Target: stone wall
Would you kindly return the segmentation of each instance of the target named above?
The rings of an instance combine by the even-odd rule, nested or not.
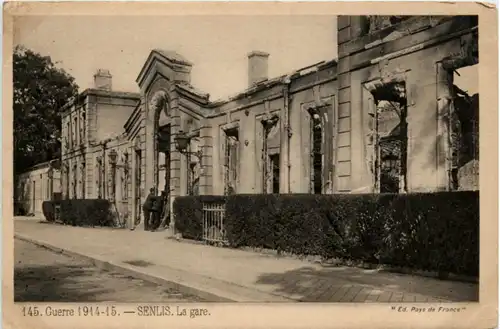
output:
[[[310,127],[307,106],[318,104],[332,107],[333,113],[337,113],[336,90],[336,66],[332,63],[322,68],[317,72],[291,77],[289,82],[282,82],[243,97],[235,99],[221,105],[217,110],[217,114],[210,115],[208,119],[209,125],[206,129],[212,144],[210,145],[212,166],[211,170],[212,190],[213,194],[224,194],[224,131],[236,127],[239,131],[239,169],[237,193],[263,193],[263,137],[262,121],[265,116],[275,115],[279,118],[278,122],[280,139],[280,193],[309,193],[309,170],[310,148],[309,131]],[[336,150],[337,132],[333,137],[332,149]],[[337,127],[335,122],[329,121],[330,125]],[[343,122],[340,128],[340,133],[344,127]]]
[[[408,169],[407,178],[409,191],[433,191],[447,189],[449,183],[447,158],[446,154],[448,147],[443,113],[438,113],[438,96],[436,91],[439,84],[438,63],[449,56],[462,51],[461,45],[473,27],[473,19],[460,17],[436,18],[421,16],[406,20],[402,24],[406,24],[402,32],[395,28],[366,35],[365,18],[361,16],[340,16],[338,22],[339,60],[339,111],[350,120],[351,132],[351,144],[343,159],[351,163],[351,178],[342,184],[346,191],[373,191],[373,177],[367,164],[366,151],[368,146],[366,142],[367,129],[366,124],[373,99],[365,88],[366,84],[378,80],[382,83],[389,81],[399,75],[406,86],[408,110]]]

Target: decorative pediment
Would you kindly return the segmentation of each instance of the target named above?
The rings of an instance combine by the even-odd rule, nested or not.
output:
[[[174,83],[190,83],[190,75],[192,64],[179,54],[173,51],[169,51],[156,49],[151,51],[136,80],[141,90],[146,90],[153,81],[157,75],[159,75]]]

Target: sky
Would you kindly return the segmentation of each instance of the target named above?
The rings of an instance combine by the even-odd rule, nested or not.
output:
[[[284,15],[280,16],[193,16],[24,16],[15,21],[14,43],[23,45],[42,54],[51,56],[52,60],[74,77],[81,91],[92,86],[94,73],[100,68],[109,69],[113,77],[113,90],[139,92],[135,79],[152,49],[157,48],[176,51],[194,64],[191,75],[191,82],[194,87],[210,94],[210,100],[225,98],[247,88],[247,53],[254,50],[269,52],[269,77],[274,77],[325,60],[337,58],[336,25],[336,15],[312,16]]]

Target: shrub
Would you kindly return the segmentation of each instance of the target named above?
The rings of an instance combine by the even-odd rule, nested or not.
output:
[[[382,221],[386,212],[379,202],[379,195],[355,195],[349,194],[327,195],[299,195],[235,195],[229,197],[226,207],[226,225],[230,244],[235,247],[244,246],[261,247],[302,255],[320,255],[326,257],[354,258],[364,260],[375,260],[377,247],[381,244],[382,238],[376,224]]]
[[[203,203],[225,203],[226,197],[222,196],[216,196],[204,195],[202,196],[186,196],[176,197],[173,204],[173,211],[175,218],[175,229],[182,234],[183,237],[188,239],[201,240],[203,236],[203,211],[202,213]]]
[[[177,197],[174,203],[176,227],[185,238],[202,239],[202,203],[226,202],[225,225],[227,238],[231,247],[249,246],[259,248],[267,248],[299,255],[317,255],[327,258],[337,258],[406,267],[417,269],[477,276],[479,272],[479,192],[460,191],[454,192],[403,194],[357,194],[307,195],[297,194],[281,195],[275,194],[263,195],[199,196]]]
[[[400,195],[392,202],[393,216],[389,218],[385,236],[386,240],[382,254],[382,261],[400,266],[411,267],[416,264],[419,269],[462,274],[477,276],[479,272],[479,192],[467,191],[460,192],[446,192]]]
[[[110,213],[111,204],[108,200],[100,199],[68,199],[66,200],[61,200],[61,219],[63,223],[75,226],[114,226],[113,218]]]
[[[328,258],[340,258],[409,267],[420,269],[471,275],[478,275],[479,263],[479,192],[442,192],[423,194],[363,194],[311,195],[229,195],[226,206],[226,220],[227,236],[232,247],[248,246],[273,249],[301,255],[318,255]]]

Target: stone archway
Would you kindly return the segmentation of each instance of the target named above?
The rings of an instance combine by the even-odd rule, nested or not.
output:
[[[151,93],[148,104],[148,119],[150,132],[148,134],[147,149],[151,150],[147,160],[152,166],[152,170],[149,170],[148,175],[152,175],[148,180],[155,189],[156,195],[160,195],[164,192],[168,195],[165,204],[167,208],[161,220],[161,224],[165,226],[167,216],[171,207],[172,196],[171,179],[171,138],[172,132],[170,100],[169,94],[165,90],[161,89]]]
[[[159,186],[160,182],[159,174],[161,170],[160,166],[168,166],[164,170],[169,170],[170,164],[166,162],[160,154],[161,153],[165,154],[170,152],[170,122],[168,122],[170,115],[170,111],[168,94],[163,90],[158,90],[151,97],[148,105],[151,113],[153,114],[153,146],[152,153],[153,151],[153,186],[157,189],[156,192],[159,193],[163,190],[163,186]],[[162,113],[166,116],[167,122],[160,123],[160,119]],[[159,164],[161,159],[163,163]],[[169,185],[169,181],[165,183]]]

